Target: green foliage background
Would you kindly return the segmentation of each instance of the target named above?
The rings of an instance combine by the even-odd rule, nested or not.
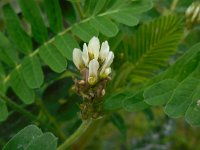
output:
[[[106,90],[103,119],[96,120],[88,130],[76,143],[72,145],[70,149],[118,149],[122,148],[127,149],[147,148],[154,149],[200,149],[198,142],[199,135],[198,128],[193,126],[200,126],[200,107],[196,104],[200,97],[200,49],[199,36],[200,28],[199,24],[190,29],[187,28],[185,11],[194,0],[93,0],[92,0],[2,0],[0,4],[0,120],[0,148],[7,144],[3,149],[10,150],[17,143],[21,143],[25,149],[40,149],[44,148],[53,150],[78,128],[81,123],[78,104],[82,101],[81,97],[77,96],[72,89],[73,83],[72,77],[81,77],[72,62],[72,51],[75,47],[79,48],[84,42],[88,42],[92,36],[98,36],[101,41],[108,40],[111,49],[115,55],[112,74],[112,80]],[[11,137],[23,128],[14,138]],[[45,147],[36,147],[44,143]],[[28,124],[36,124],[42,131],[35,126]],[[182,118],[175,120],[170,118]],[[53,141],[52,145],[47,144]],[[7,143],[10,138],[11,142]]]

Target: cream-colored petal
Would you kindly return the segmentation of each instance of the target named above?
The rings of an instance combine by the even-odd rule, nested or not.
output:
[[[88,83],[92,85],[93,85],[97,82],[98,78],[98,74],[99,64],[97,60],[95,59],[94,59],[90,61],[89,64],[89,74]]]
[[[110,68],[106,68],[104,72],[100,74],[100,78],[107,78],[108,76],[111,72],[111,68],[109,67]]]
[[[82,58],[85,65],[86,66],[88,66],[89,61],[89,57],[88,50],[86,43],[84,43],[83,48]]]
[[[100,72],[100,76],[101,75],[105,72],[105,69],[110,67],[110,66],[113,61],[114,57],[114,54],[111,50],[106,58],[106,59],[104,63]]]
[[[98,59],[99,55],[100,43],[98,38],[97,37],[93,37],[89,42],[88,46],[88,50],[91,57],[92,55],[92,58]]]
[[[81,70],[84,66],[84,63],[82,57],[82,51],[80,49],[74,48],[73,53],[73,61],[76,67]]]
[[[194,11],[195,7],[196,6],[192,5],[189,7],[188,8],[186,11],[186,16],[189,17],[191,16],[193,11]]]
[[[102,43],[99,56],[100,60],[103,61],[105,60],[109,52],[109,46],[107,41],[106,41]]]
[[[193,13],[193,15],[191,19],[193,22],[196,18],[197,20],[200,12],[200,7],[196,7]]]

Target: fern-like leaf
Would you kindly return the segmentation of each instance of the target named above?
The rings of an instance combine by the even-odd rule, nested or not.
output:
[[[182,20],[180,17],[173,15],[169,15],[167,16],[161,17],[141,26],[136,34],[133,38],[130,38],[124,42],[125,47],[130,44],[133,45],[134,49],[132,49],[127,57],[129,59],[129,63],[123,65],[123,70],[125,70],[123,74],[118,78],[115,84],[115,87],[119,85],[124,80],[129,76],[129,81],[131,80],[133,84],[143,83],[155,74],[158,69],[166,65],[167,60],[169,60],[170,56],[176,52],[178,44],[183,34],[183,25]]]

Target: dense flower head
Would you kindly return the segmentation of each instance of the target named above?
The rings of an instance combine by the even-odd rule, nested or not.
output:
[[[98,38],[96,37],[92,37],[89,42],[88,45],[85,42],[83,45],[83,50],[81,51],[80,49],[76,48],[74,48],[73,53],[73,61],[76,67],[81,71],[85,69],[88,70],[87,82],[91,85],[93,85],[103,78],[107,78],[111,72],[111,70],[110,65],[112,64],[114,57],[114,53],[111,51],[110,50],[109,45],[107,41],[103,42],[100,46],[100,42]]]

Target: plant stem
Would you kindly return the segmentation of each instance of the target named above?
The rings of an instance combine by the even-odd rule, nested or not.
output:
[[[25,116],[31,120],[39,121],[40,123],[40,120],[34,115],[19,105],[13,101],[8,98],[9,97],[3,96],[0,92],[0,98],[5,101],[8,105],[17,111]]]
[[[67,146],[68,147],[76,141],[86,130],[89,126],[91,124],[92,120],[86,120],[88,121],[83,121],[79,128],[68,138],[67,138],[65,142],[58,147],[57,150],[66,150]]]
[[[18,112],[25,116],[31,121],[35,121],[39,122],[41,126],[46,128],[52,132],[54,132],[58,137],[62,139],[64,138],[63,135],[60,134],[60,130],[59,133],[57,129],[56,130],[49,125],[44,122],[44,121],[39,119],[38,117],[34,115],[30,112],[23,108],[23,107],[16,103],[6,96],[4,96],[4,95],[0,93],[0,98],[6,102],[7,104],[8,105]]]
[[[80,4],[80,1],[79,1],[75,4],[76,6],[78,11],[81,19],[85,18],[84,17],[84,14],[82,10],[82,8]]]

